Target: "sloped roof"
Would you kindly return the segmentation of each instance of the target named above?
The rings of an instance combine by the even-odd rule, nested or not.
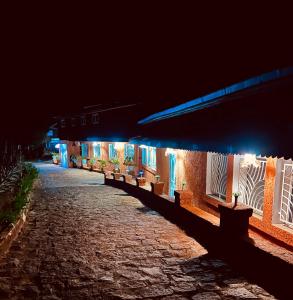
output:
[[[153,114],[137,122],[142,125],[161,120],[167,119],[196,111],[205,108],[216,105],[222,102],[229,100],[237,99],[238,98],[228,97],[247,90],[250,90],[277,80],[288,77],[293,76],[293,67],[290,67],[278,70],[277,70],[254,77],[232,85],[203,96],[173,107],[167,109]]]

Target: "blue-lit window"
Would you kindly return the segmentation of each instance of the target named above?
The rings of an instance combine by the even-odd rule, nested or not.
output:
[[[134,145],[132,144],[125,144],[124,149],[124,160],[127,157],[134,159]]]
[[[117,153],[114,147],[114,144],[109,144],[109,158],[110,160],[117,157]]]
[[[148,166],[153,169],[156,170],[156,148],[154,147],[149,147],[148,152]]]
[[[93,156],[96,158],[100,158],[101,156],[101,144],[99,143],[95,144],[93,146]]]
[[[81,144],[82,156],[83,157],[88,157],[88,144]]]
[[[156,170],[156,148],[154,147],[146,147],[142,148],[142,164],[148,166],[153,169]]]
[[[143,165],[147,165],[147,148],[143,148],[141,149],[142,157],[142,163]]]

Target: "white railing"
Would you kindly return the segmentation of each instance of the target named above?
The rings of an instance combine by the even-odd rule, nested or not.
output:
[[[293,165],[291,164],[284,164],[283,173],[282,186],[282,190],[280,208],[279,215],[280,213],[280,221],[292,227],[293,223],[293,188],[292,184],[293,178]]]
[[[222,199],[226,199],[227,174],[227,157],[226,155],[218,154],[212,154],[211,159],[211,183],[210,188],[211,194]]]
[[[247,166],[242,166],[243,158],[240,159],[238,189],[240,193],[239,201],[253,208],[255,213],[262,215],[263,211],[264,193],[265,180],[266,160],[262,158],[257,158],[258,166],[251,165]]]

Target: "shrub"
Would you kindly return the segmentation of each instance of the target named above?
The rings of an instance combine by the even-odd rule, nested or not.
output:
[[[0,223],[5,224],[14,223],[17,219],[19,214],[23,207],[27,204],[28,200],[28,195],[32,187],[34,181],[37,177],[38,176],[38,172],[36,168],[31,164],[29,163],[25,163],[22,167],[22,177],[20,181],[18,191],[12,205],[8,211],[2,212],[0,214]]]

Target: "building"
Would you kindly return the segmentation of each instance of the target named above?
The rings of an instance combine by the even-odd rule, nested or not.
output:
[[[151,115],[138,121],[139,127],[132,123],[107,123],[103,131],[88,134],[85,133],[76,135],[67,135],[60,145],[62,166],[73,166],[72,155],[80,157],[77,165],[101,171],[101,161],[109,161],[117,158],[119,162],[119,173],[142,173],[147,182],[156,182],[156,174],[164,184],[163,194],[173,200],[175,191],[186,190],[193,196],[186,205],[196,207],[215,216],[219,216],[218,207],[220,203],[234,201],[233,194],[239,194],[239,201],[252,208],[254,213],[250,220],[250,227],[288,245],[293,246],[293,160],[293,144],[291,140],[293,124],[291,114],[293,90],[293,67],[255,77],[185,103]],[[113,171],[117,166],[114,161],[103,168],[104,171]],[[126,166],[129,156],[135,166]],[[115,126],[122,127],[116,132],[121,133],[114,137]],[[122,135],[121,131],[129,134]]]

